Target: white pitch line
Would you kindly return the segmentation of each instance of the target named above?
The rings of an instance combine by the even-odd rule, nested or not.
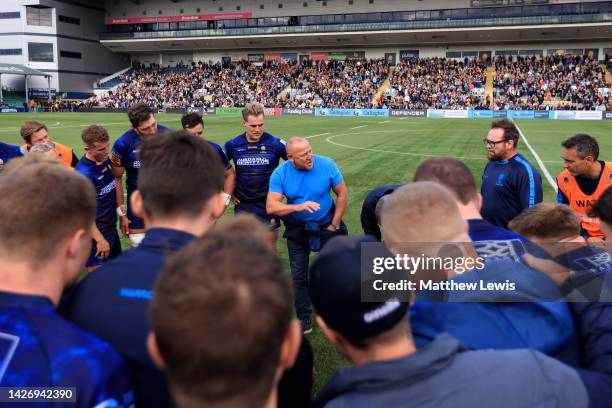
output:
[[[391,122],[389,121],[381,121],[383,122],[378,122],[378,124],[383,124]]]
[[[553,190],[557,192],[556,182],[550,173],[547,169],[540,157],[530,144],[524,134],[515,122],[515,125],[522,139],[534,157],[540,168],[544,174],[548,182]]]
[[[327,133],[323,133],[309,136],[305,137],[305,139],[315,138],[316,137],[328,135],[331,133],[329,132],[325,132]]]
[[[366,127],[369,125],[361,125],[363,126],[358,126],[350,128],[351,130],[352,128],[352,130]]]

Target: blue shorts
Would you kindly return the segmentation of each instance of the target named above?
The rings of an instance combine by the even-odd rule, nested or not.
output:
[[[257,202],[241,202],[234,207],[235,214],[244,213],[248,213],[252,214],[272,230],[280,229],[281,223],[281,219],[276,216],[268,215],[266,211],[266,205],[265,201]]]
[[[101,232],[105,239],[109,242],[110,248],[110,253],[108,258],[104,259],[100,259],[96,257],[97,248],[95,240],[92,240],[92,248],[88,259],[85,265],[87,267],[95,266],[104,264],[105,262],[118,256],[122,251],[121,246],[121,242],[116,228],[112,229],[102,230]]]

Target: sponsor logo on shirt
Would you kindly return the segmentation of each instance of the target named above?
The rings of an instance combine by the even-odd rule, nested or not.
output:
[[[99,195],[99,196],[103,196],[115,190],[116,187],[115,182],[114,180],[106,186],[101,189]]]
[[[269,165],[271,161],[267,158],[263,157],[243,157],[245,158],[241,158],[236,161],[236,165],[241,166],[252,166]]]
[[[132,167],[136,169],[136,168],[140,168],[141,166],[141,162],[139,160],[135,160],[137,161],[134,161]]]
[[[587,208],[592,206],[597,200],[575,200],[576,206],[579,208]]]

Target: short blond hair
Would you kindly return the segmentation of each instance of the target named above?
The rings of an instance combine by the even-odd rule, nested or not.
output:
[[[242,111],[242,116],[245,122],[248,118],[250,116],[259,116],[264,114],[264,106],[257,102],[250,102],[245,105],[245,106]]]
[[[0,237],[11,237],[0,241],[0,258],[29,262],[32,266],[37,267],[55,255],[60,245],[74,233],[80,229],[88,231],[94,223],[96,208],[95,190],[93,184],[83,175],[57,163],[40,161],[26,157],[18,165],[0,177]]]
[[[381,220],[386,242],[391,243],[436,243],[451,242],[465,231],[465,222],[460,212],[455,198],[450,191],[439,183],[427,181],[409,183],[396,190],[386,198],[381,214]]]

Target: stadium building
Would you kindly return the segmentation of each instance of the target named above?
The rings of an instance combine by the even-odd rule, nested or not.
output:
[[[136,61],[144,66],[176,67],[201,62],[230,64],[237,61],[248,61],[256,65],[271,61],[300,61],[384,59],[391,68],[404,58],[478,58],[489,60],[499,56],[546,56],[556,54],[586,55],[603,63],[612,49],[612,1],[520,0],[443,0],[435,1],[407,0],[274,0],[210,0],[204,1],[158,0],[7,0],[0,2],[0,62],[26,66],[50,75],[50,83],[45,76],[2,75],[2,85],[6,103],[11,95],[20,95],[27,86],[31,97],[44,99],[49,85],[53,94],[70,98],[87,97],[99,89],[111,89],[122,81],[122,76]]]

